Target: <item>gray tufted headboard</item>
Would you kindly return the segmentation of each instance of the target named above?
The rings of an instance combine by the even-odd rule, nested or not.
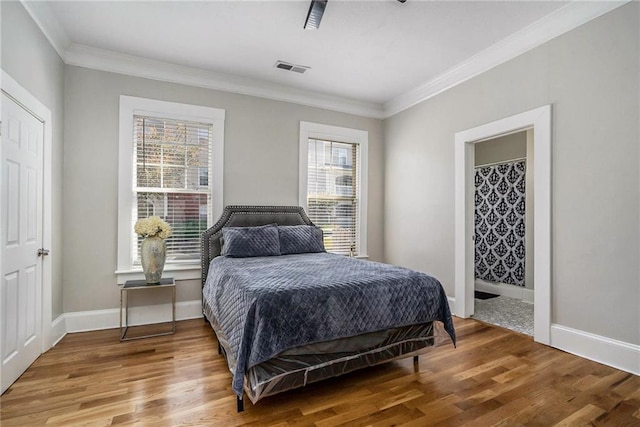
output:
[[[301,224],[314,225],[307,216],[302,207],[292,206],[236,206],[226,206],[218,222],[202,234],[201,240],[202,286],[204,286],[207,276],[209,265],[212,259],[220,255],[221,251],[221,245],[220,238],[222,234],[221,231],[223,227],[238,227],[257,226],[275,223],[279,225],[303,225]]]

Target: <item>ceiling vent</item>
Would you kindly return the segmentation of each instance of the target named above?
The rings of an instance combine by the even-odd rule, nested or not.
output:
[[[276,62],[275,67],[276,68],[288,71],[290,71],[302,74],[303,73],[310,69],[311,67],[293,64],[279,60],[279,61]]]

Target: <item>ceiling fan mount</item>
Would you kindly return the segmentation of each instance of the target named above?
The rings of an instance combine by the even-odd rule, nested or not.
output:
[[[328,0],[311,0],[310,6],[307,15],[304,26],[304,29],[318,29],[324,13]],[[405,3],[407,0],[396,0],[400,3]]]
[[[326,6],[328,0],[312,0],[308,11],[304,26],[304,29],[318,29],[324,13]]]

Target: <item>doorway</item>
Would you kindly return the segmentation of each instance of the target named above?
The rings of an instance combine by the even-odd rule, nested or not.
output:
[[[455,314],[464,318],[474,315],[474,291],[475,287],[474,270],[474,175],[475,153],[474,144],[500,136],[528,129],[533,129],[534,185],[534,207],[533,218],[535,225],[533,236],[534,308],[534,340],[549,345],[551,320],[550,311],[550,219],[551,127],[551,105],[542,107],[456,133],[455,138],[455,192]]]
[[[474,150],[474,193],[474,311],[473,318],[528,335],[533,336],[534,293],[533,284],[533,129],[528,129],[506,135],[500,136],[473,144]]]

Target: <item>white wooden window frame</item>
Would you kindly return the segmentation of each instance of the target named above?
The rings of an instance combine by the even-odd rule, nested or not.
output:
[[[316,139],[355,144],[359,145],[360,167],[357,174],[359,192],[358,196],[359,200],[358,221],[357,225],[358,229],[358,258],[368,258],[367,245],[367,210],[368,202],[367,198],[368,190],[368,132],[361,130],[316,123],[301,121],[300,126],[299,153],[299,203],[308,213],[308,149],[309,139]]]
[[[120,99],[119,126],[119,160],[117,268],[115,272],[118,285],[128,280],[144,278],[141,267],[132,265],[131,242],[134,223],[133,213],[134,195],[134,146],[133,141],[134,115],[143,115],[208,123],[213,125],[211,154],[212,158],[212,172],[210,176],[212,192],[212,214],[210,222],[221,216],[223,209],[224,123],[226,110],[217,108],[170,102],[122,95]],[[164,270],[177,280],[199,279],[201,274],[199,261],[187,264],[167,264]]]

